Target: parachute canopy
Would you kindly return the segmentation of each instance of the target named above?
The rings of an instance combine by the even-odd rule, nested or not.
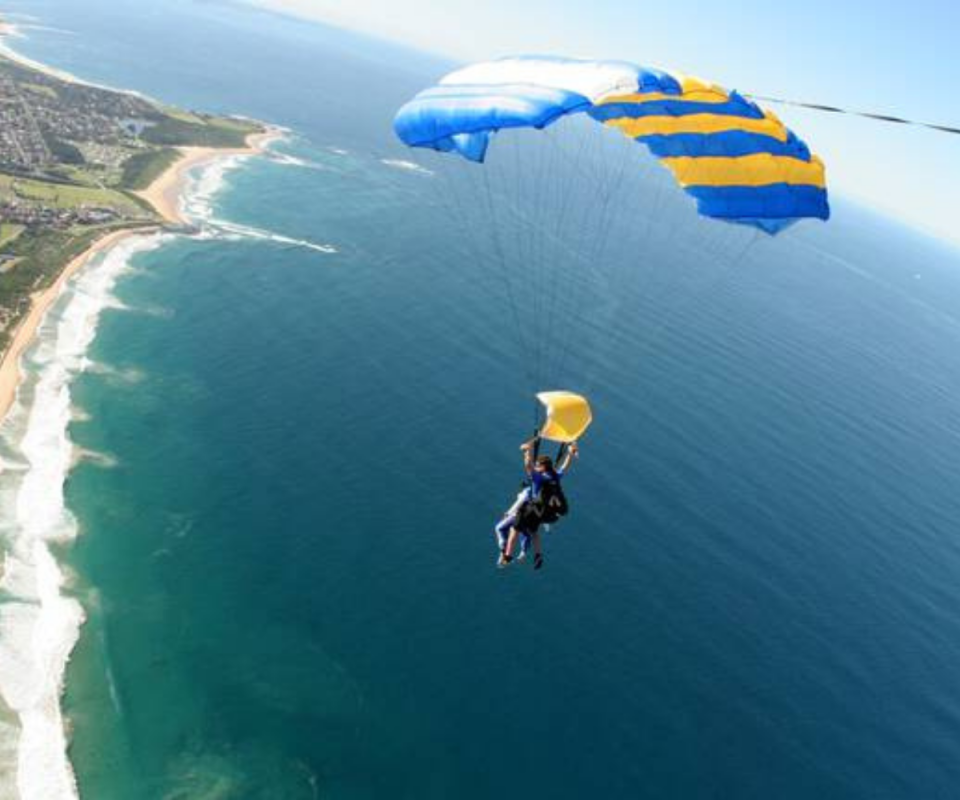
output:
[[[520,56],[471,65],[448,74],[435,86],[422,91],[400,109],[394,121],[395,132],[406,145],[457,153],[472,161],[484,162],[492,134],[505,128],[543,128],[568,115],[584,114],[646,146],[674,176],[678,184],[696,199],[700,215],[748,225],[773,234],[802,218],[829,219],[824,164],[773,114],[736,93],[696,78],[618,61],[600,61],[553,57]]]
[[[592,422],[592,414],[588,401],[582,396],[568,391],[551,391],[538,393],[537,398],[544,407],[546,420],[540,432],[540,437],[552,441],[568,443],[580,438]]]

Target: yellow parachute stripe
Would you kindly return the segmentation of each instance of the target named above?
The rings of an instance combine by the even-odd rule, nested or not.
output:
[[[642,103],[665,100],[677,102],[724,103],[729,100],[729,93],[723,87],[693,76],[685,76],[680,79],[682,95],[654,92],[621,94],[609,96],[597,101],[597,105],[617,103]]]
[[[693,134],[710,134],[731,131],[742,131],[770,136],[782,142],[787,140],[787,130],[775,116],[768,114],[765,118],[760,119],[714,114],[694,114],[678,117],[671,116],[623,117],[607,120],[605,124],[619,129],[627,136],[633,138],[650,135]]]
[[[760,186],[779,183],[825,187],[825,172],[823,162],[813,155],[810,162],[795,158],[762,153],[739,157],[671,157],[662,159],[662,163],[669,168],[682,186]]]
[[[598,101],[597,105],[620,103],[633,104],[639,104],[656,101],[711,103],[721,104],[726,102],[730,99],[726,94],[709,91],[697,91],[681,95],[658,92],[636,93],[607,96]]]

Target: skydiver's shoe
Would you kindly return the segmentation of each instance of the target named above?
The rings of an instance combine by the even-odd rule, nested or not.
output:
[[[521,550],[514,559],[518,562],[522,562],[525,559],[527,555],[526,551]]]
[[[543,558],[542,554],[538,553],[534,557],[534,569],[537,570],[541,569],[543,565]]]
[[[508,566],[512,562],[513,558],[505,553],[506,552],[501,552],[500,556],[497,563],[497,567],[502,569]]]

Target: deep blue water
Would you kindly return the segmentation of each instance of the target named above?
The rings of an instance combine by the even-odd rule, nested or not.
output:
[[[411,157],[392,142],[389,122],[396,106],[444,67],[403,49],[232,5],[165,1],[150,5],[38,1],[18,5],[58,31],[32,30],[21,51],[91,79],[138,89],[175,104],[244,113],[291,127],[295,136],[279,148],[309,166],[259,159],[228,175],[215,215],[233,223],[336,246],[336,255],[247,238],[180,239],[138,257],[117,293],[130,310],[106,312],[90,356],[101,366],[76,384],[73,400],[90,418],[70,428],[78,444],[116,458],[112,470],[85,463],[73,471],[67,495],[83,531],[69,555],[89,619],[67,675],[73,759],[84,798],[584,798],[947,798],[960,780],[960,480],[960,348],[960,254],[837,199],[834,220],[771,240],[687,218],[653,167],[644,173],[654,223],[615,219],[632,236],[566,262],[556,241],[539,252],[502,217],[503,245],[544,266],[510,262],[517,284],[498,277],[489,214],[467,208],[466,233],[452,211],[472,186],[444,176],[436,159],[417,158],[434,176],[393,167],[381,160]],[[546,568],[496,571],[490,527],[516,488],[519,443],[531,427],[529,398],[538,376],[589,391],[598,417],[568,483],[574,514],[546,539]],[[519,292],[525,337],[571,338],[569,353],[527,380],[533,354],[519,347],[503,287]],[[593,237],[586,192],[566,211],[548,204],[539,222],[569,238],[579,224]]]

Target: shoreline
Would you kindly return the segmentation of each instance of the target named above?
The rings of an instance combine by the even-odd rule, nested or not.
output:
[[[190,146],[178,147],[181,156],[162,173],[145,189],[136,192],[137,196],[147,201],[166,222],[176,225],[188,225],[192,222],[182,213],[181,204],[187,186],[188,174],[195,169],[221,159],[253,156],[262,154],[270,142],[282,136],[281,129],[269,125],[261,132],[249,134],[246,138],[246,146],[242,148],[219,148]]]
[[[42,681],[44,689],[36,700],[18,698],[13,708],[18,718],[20,741],[16,744],[18,796],[55,796],[75,800],[80,796],[70,752],[70,721],[63,706],[68,665],[86,616],[80,600],[62,591],[69,578],[45,540],[73,539],[80,532],[73,526],[63,527],[59,521],[43,525],[44,513],[32,507],[25,518],[17,511],[17,535],[32,540],[27,549],[33,558],[19,559],[7,550],[0,574],[3,590],[11,591],[10,576],[30,576],[37,586],[16,601],[36,609],[29,620],[33,645],[24,653],[16,652],[17,657],[30,659],[30,682]],[[160,204],[151,204],[160,219],[153,223],[104,230],[86,249],[61,266],[52,283],[32,296],[29,310],[18,323],[0,360],[0,423],[11,421],[16,425],[23,407],[19,391],[33,375],[24,362],[25,355],[37,342],[48,314],[74,283],[93,273],[123,247],[137,247],[139,242],[188,222],[179,212],[181,201],[194,185],[188,175],[192,170],[240,155],[256,155],[271,138],[282,135],[280,129],[269,127],[247,137],[247,149],[198,149],[184,154],[157,178],[147,191],[162,186],[162,194],[178,213],[174,216]],[[68,420],[58,417],[60,410],[48,395],[26,410],[31,420],[39,407],[48,416],[39,425],[55,422],[63,431],[51,454],[48,442],[32,445],[33,453],[21,449],[35,437],[28,436],[18,447],[31,465],[38,456],[45,461],[41,467],[28,469],[22,481],[31,483],[34,500],[38,481],[46,483],[44,503],[65,506],[64,489],[72,467],[72,445],[67,435]],[[58,354],[52,357],[59,366],[52,372],[62,381],[78,353]],[[46,458],[63,468],[62,474],[48,474]],[[15,473],[0,466],[4,480],[19,480]],[[11,689],[5,678],[4,699]],[[48,376],[51,362],[42,368]]]
[[[0,356],[0,424],[4,421],[15,401],[23,376],[21,361],[23,355],[33,342],[47,312],[60,296],[67,282],[96,256],[132,236],[153,234],[163,227],[158,225],[132,227],[114,230],[95,240],[91,246],[65,264],[52,284],[34,295],[30,309],[18,324],[8,347]],[[182,212],[180,206],[188,185],[188,175],[194,169],[218,160],[239,156],[251,156],[263,153],[268,143],[283,135],[279,128],[268,126],[264,131],[248,135],[245,148],[180,147],[181,156],[153,181],[148,188],[136,193],[150,204],[166,224],[189,225],[190,221]]]
[[[284,137],[284,128],[250,119],[259,129],[247,135],[241,148],[179,147],[177,158],[143,190],[135,193],[152,207],[156,220],[126,221],[120,226],[86,230],[95,237],[84,250],[64,262],[49,260],[46,265],[53,273],[50,284],[30,294],[28,310],[9,328],[10,338],[0,357],[0,423],[8,423],[3,435],[29,465],[22,477],[0,464],[4,486],[17,485],[13,543],[22,540],[16,547],[5,551],[0,574],[3,589],[12,593],[12,607],[28,609],[18,622],[30,630],[29,648],[18,641],[7,645],[29,673],[28,694],[21,691],[21,681],[4,677],[3,696],[19,720],[19,741],[13,744],[18,795],[78,798],[79,790],[69,751],[70,721],[63,706],[68,664],[86,616],[79,599],[62,590],[70,578],[46,542],[73,539],[80,533],[68,515],[61,519],[48,516],[48,508],[65,507],[64,491],[75,452],[68,436],[69,412],[59,405],[61,388],[66,390],[91,340],[67,331],[68,352],[34,350],[47,315],[73,286],[86,287],[88,275],[94,289],[111,292],[97,281],[101,263],[114,280],[126,247],[134,251],[162,232],[189,234],[196,231],[187,211],[190,194],[198,186],[192,174],[225,161],[263,154],[271,142]],[[9,45],[17,28],[0,18],[0,56],[63,80],[83,81],[16,54]],[[33,361],[24,363],[27,352],[37,352],[39,395],[27,409],[21,395],[22,386],[33,379]],[[103,310],[104,297],[93,313],[83,298],[74,304],[72,296],[64,311],[74,323]],[[19,420],[25,413],[30,426],[26,435],[20,431]],[[56,427],[57,437],[47,440],[49,425]],[[30,501],[23,509],[19,508],[22,496]],[[88,334],[94,336],[95,319]],[[61,336],[60,326],[51,334]],[[27,578],[36,585],[22,584]],[[38,441],[36,429],[44,434]]]
[[[59,297],[66,283],[93,258],[128,237],[156,231],[156,227],[146,227],[115,230],[99,238],[87,249],[68,262],[50,286],[34,295],[30,310],[18,325],[8,347],[0,360],[0,424],[4,420],[14,403],[23,377],[21,362],[22,356],[34,341],[37,331],[50,308]]]

